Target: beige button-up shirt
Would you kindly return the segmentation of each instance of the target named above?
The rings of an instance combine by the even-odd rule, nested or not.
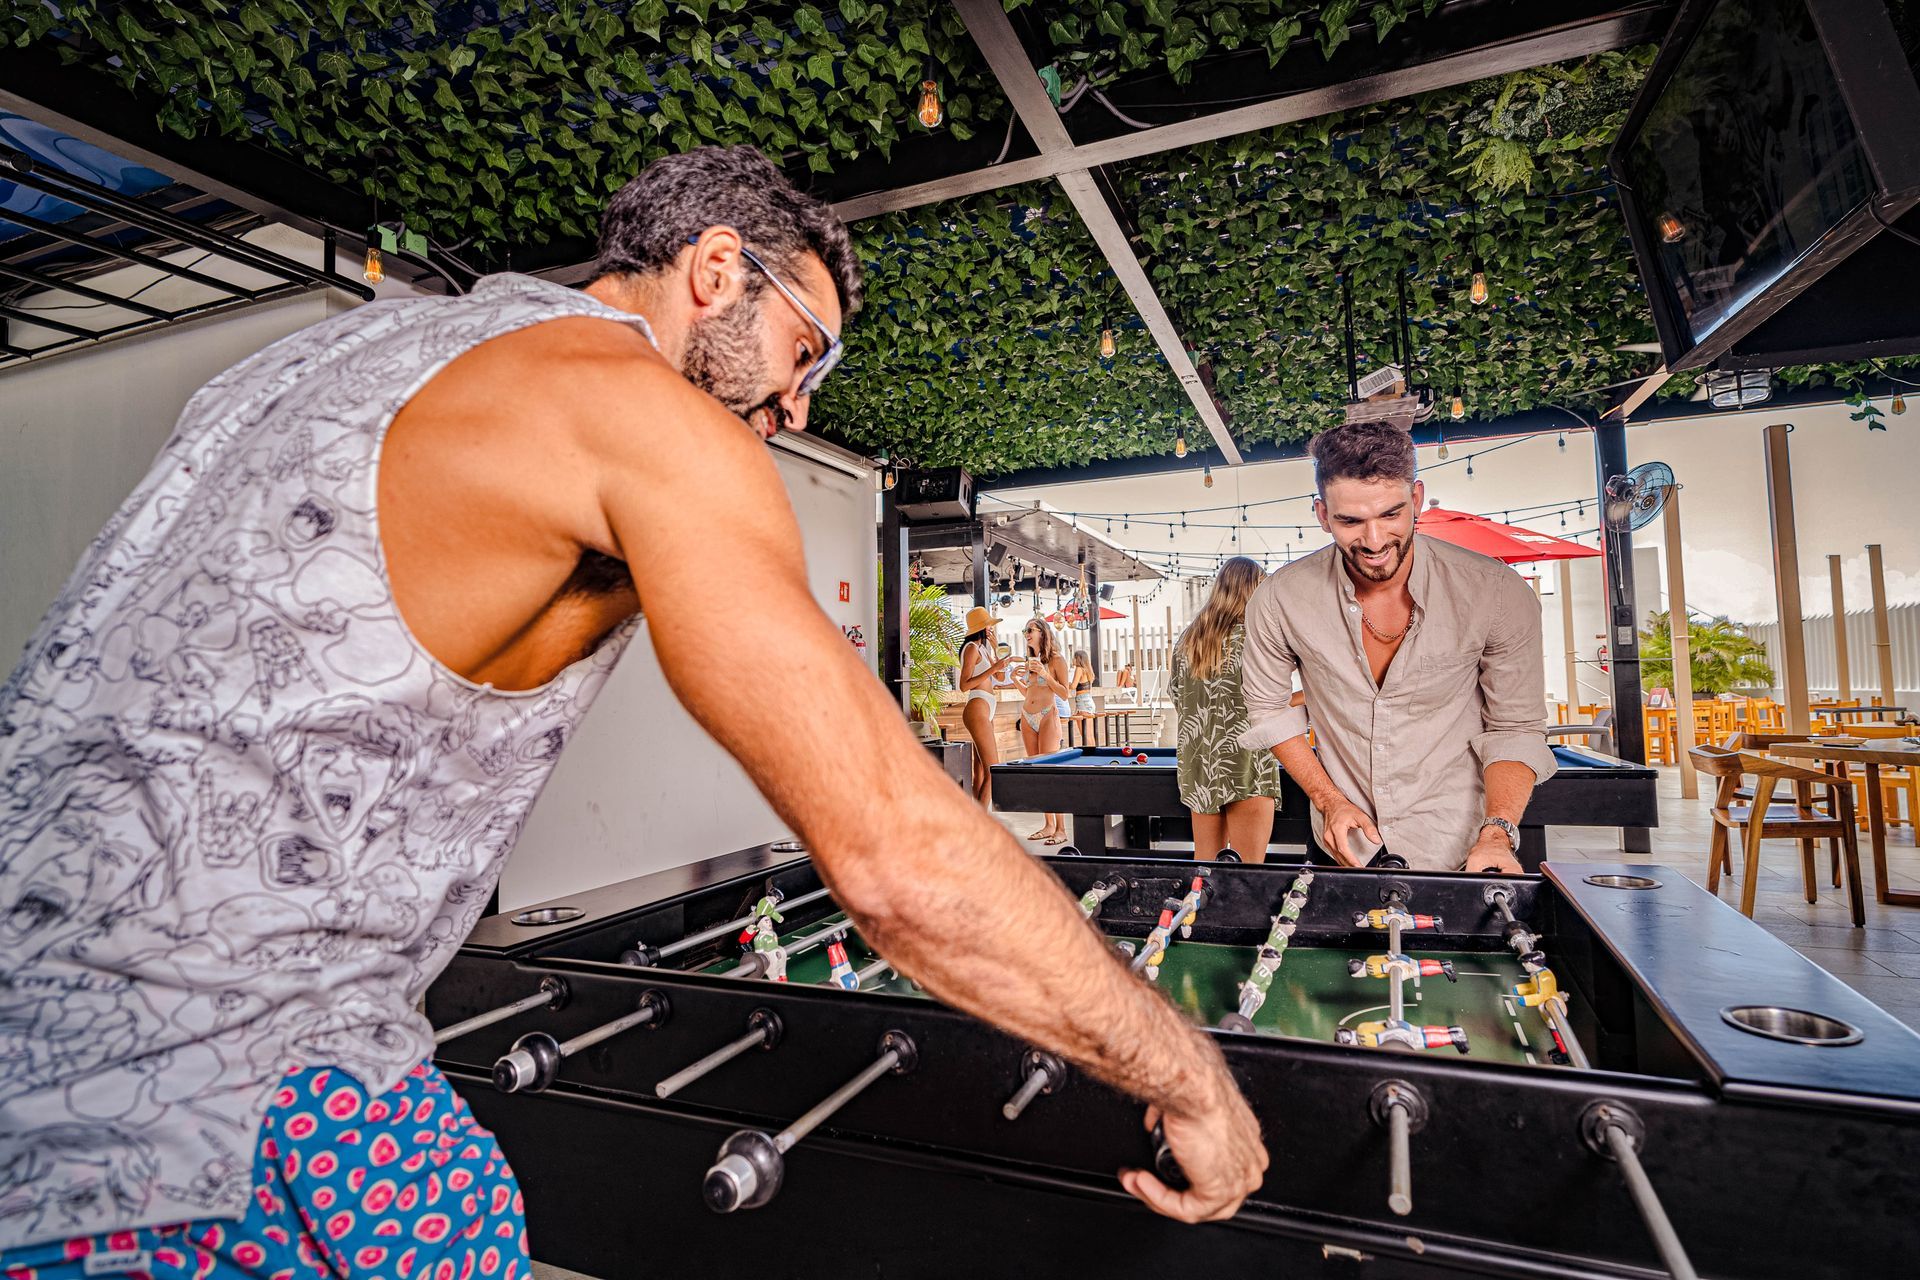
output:
[[[1251,727],[1239,740],[1247,749],[1267,749],[1307,732],[1310,711],[1321,763],[1338,789],[1373,818],[1387,848],[1420,869],[1455,870],[1463,866],[1484,818],[1483,768],[1496,761],[1519,761],[1544,782],[1556,769],[1543,733],[1546,715],[1539,602],[1522,577],[1501,562],[1423,535],[1415,535],[1408,584],[1414,607],[1410,628],[1379,686],[1374,683],[1362,639],[1361,606],[1336,549],[1331,546],[1277,570],[1248,603],[1242,682]],[[1305,707],[1289,706],[1296,670],[1306,693]],[[1325,819],[1316,809],[1311,818],[1318,838]]]

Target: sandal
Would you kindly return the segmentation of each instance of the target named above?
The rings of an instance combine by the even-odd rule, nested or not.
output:
[[[1060,845],[1066,842],[1068,838],[1064,832],[1059,834],[1045,839],[1043,843],[1050,846]]]
[[[1048,830],[1044,828],[1024,838],[1029,842],[1036,841],[1040,841],[1048,835]]]

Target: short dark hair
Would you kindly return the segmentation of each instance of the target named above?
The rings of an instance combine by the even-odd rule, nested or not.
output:
[[[808,251],[819,256],[835,283],[844,317],[852,317],[863,300],[861,271],[846,228],[828,206],[796,189],[773,163],[756,148],[707,146],[661,158],[646,167],[616,193],[603,212],[596,275],[647,274],[673,264],[691,237],[719,224],[736,228],[756,255],[777,271],[791,271]]]
[[[1322,498],[1330,481],[1392,479],[1412,484],[1416,474],[1415,446],[1409,432],[1389,422],[1373,420],[1348,423],[1325,431],[1314,437],[1309,446],[1309,453],[1315,464],[1316,485]]]

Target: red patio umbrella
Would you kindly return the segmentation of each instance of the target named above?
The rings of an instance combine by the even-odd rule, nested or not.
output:
[[[1080,617],[1079,611],[1075,608],[1070,607],[1047,616],[1046,620],[1056,626],[1066,619],[1076,619]],[[1128,615],[1102,605],[1099,610],[1099,616],[1101,620],[1124,620]]]
[[[1430,507],[1418,516],[1417,531],[1508,563],[1597,557],[1602,554],[1598,549],[1468,513]]]

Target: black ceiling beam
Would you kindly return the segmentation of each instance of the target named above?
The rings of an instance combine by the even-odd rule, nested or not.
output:
[[[0,47],[0,108],[34,119],[259,214],[319,237],[328,223],[354,232],[372,224],[373,204],[371,198],[338,185],[313,170],[262,145],[209,134],[188,138],[160,129],[152,100],[130,92],[104,74],[60,63],[57,41],[43,40],[22,48]]]
[[[1184,85],[1165,72],[1127,76],[1102,90],[1117,108],[1153,125],[1189,120],[1219,112],[1223,103],[1258,102],[1285,93],[1331,88],[1366,77],[1561,31],[1571,34],[1601,22],[1614,23],[1618,48],[1654,41],[1666,32],[1677,4],[1672,0],[1535,0],[1520,5],[1508,0],[1448,0],[1430,16],[1407,19],[1379,40],[1364,7],[1355,11],[1351,34],[1330,58],[1321,52],[1315,30],[1303,32],[1277,64],[1271,65],[1264,46],[1211,55],[1198,64]],[[1064,118],[1077,143],[1084,144],[1135,132],[1087,93]],[[1590,42],[1568,40],[1564,48],[1568,57],[1590,52]],[[1542,65],[1559,60],[1550,42],[1542,47]]]

